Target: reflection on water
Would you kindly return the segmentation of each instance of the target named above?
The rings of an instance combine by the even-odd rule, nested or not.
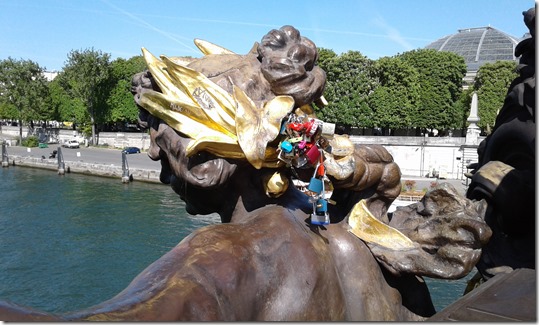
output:
[[[121,180],[73,174],[59,175],[54,171],[17,167],[0,169],[0,298],[51,312],[71,311],[96,304],[114,296],[127,286],[132,279],[146,267],[173,247],[194,230],[205,225],[219,222],[218,216],[191,216],[186,213],[184,204],[169,186],[159,184],[135,183],[123,184]]]
[[[60,176],[54,171],[18,167],[0,168],[0,300],[6,300],[50,312],[67,312],[91,306],[111,298],[125,288],[135,276],[197,228],[219,222],[218,215],[202,216],[193,216],[186,213],[184,204],[169,186],[159,184],[135,183],[123,184],[120,179],[114,179],[72,174]],[[462,295],[467,278],[456,281],[449,281],[426,279],[438,311]]]

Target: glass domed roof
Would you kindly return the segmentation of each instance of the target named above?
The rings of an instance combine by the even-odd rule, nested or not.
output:
[[[508,60],[516,61],[517,59],[514,55],[515,48],[519,41],[518,39],[489,26],[490,27],[471,28],[458,30],[458,33],[446,36],[426,46],[425,49],[435,49],[441,51],[449,51],[461,55],[465,60],[468,71],[477,71],[482,64],[489,62],[495,62],[501,60]]]

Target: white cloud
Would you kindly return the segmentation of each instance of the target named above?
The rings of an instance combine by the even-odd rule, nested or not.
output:
[[[134,15],[110,3],[106,0],[100,0],[104,3],[112,8],[128,17],[133,20],[139,23],[143,26],[160,34],[173,41],[194,52],[199,54],[199,51],[192,46],[188,45],[182,41],[176,36],[157,27]]]
[[[373,24],[385,31],[385,37],[386,37],[403,47],[405,51],[413,50],[415,47],[407,41],[406,37],[401,36],[399,31],[395,28],[388,24],[381,16],[377,16],[372,20]]]

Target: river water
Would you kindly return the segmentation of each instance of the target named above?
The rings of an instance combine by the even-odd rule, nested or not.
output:
[[[0,300],[6,300],[50,312],[67,312],[91,306],[113,297],[127,286],[142,270],[169,250],[195,229],[210,224],[219,222],[218,215],[202,216],[193,216],[186,213],[184,204],[168,185],[136,182],[125,184],[119,179],[115,179],[74,174],[57,175],[56,171],[11,166],[0,170]],[[470,273],[465,279],[454,281],[427,280],[437,312],[461,296]]]

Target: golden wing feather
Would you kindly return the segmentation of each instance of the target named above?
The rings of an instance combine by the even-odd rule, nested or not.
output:
[[[255,168],[260,168],[266,158],[266,148],[268,143],[276,138],[280,131],[281,121],[292,109],[294,105],[294,101],[292,97],[288,96],[279,96],[273,99],[265,105],[262,109],[258,109],[251,99],[239,88],[235,86],[233,87],[234,97],[237,102],[236,121],[236,133],[238,137],[238,141],[248,160]]]
[[[188,96],[173,83],[171,79],[166,70],[166,65],[162,61],[158,59],[152,54],[144,48],[142,50],[143,56],[147,64],[148,68],[157,84],[163,93],[163,94],[178,98],[186,103],[193,100]]]
[[[195,44],[198,48],[204,55],[217,54],[235,54],[235,53],[227,49],[207,41],[199,39],[195,39],[194,42]]]
[[[235,134],[235,120],[229,113],[235,105],[232,97],[225,91],[202,74],[185,66],[177,65],[164,56],[163,60],[165,63],[170,77],[182,87],[184,92],[201,107],[203,112],[208,115],[209,119],[214,123],[225,129],[228,133]],[[225,105],[230,110],[224,110]]]
[[[168,109],[169,99],[159,92],[148,91],[141,94],[140,101],[140,105],[150,112],[153,115],[165,121],[170,126],[180,132],[193,139],[198,139],[210,135],[220,135],[222,139],[221,142],[237,142],[236,136],[229,136],[223,133],[219,130],[213,129],[206,124],[195,120],[186,115],[179,112]],[[240,149],[238,144],[238,149]]]
[[[283,164],[277,158],[277,150],[266,145],[278,136],[282,119],[294,108],[294,99],[289,96],[277,96],[260,108],[239,88],[234,85],[233,96],[199,72],[182,65],[182,61],[175,60],[164,56],[159,60],[143,47],[142,52],[150,70],[162,93],[148,90],[141,94],[140,105],[178,131],[191,138],[186,154],[190,156],[202,150],[210,152],[221,157],[237,159],[246,159],[256,168],[268,167],[275,168]],[[231,54],[208,42],[197,41],[205,54]]]
[[[371,214],[366,205],[366,201],[363,199],[355,205],[349,215],[348,223],[351,228],[349,231],[361,239],[368,243],[372,243],[396,250],[403,250],[415,248],[414,242],[412,241],[398,230],[378,220]]]

